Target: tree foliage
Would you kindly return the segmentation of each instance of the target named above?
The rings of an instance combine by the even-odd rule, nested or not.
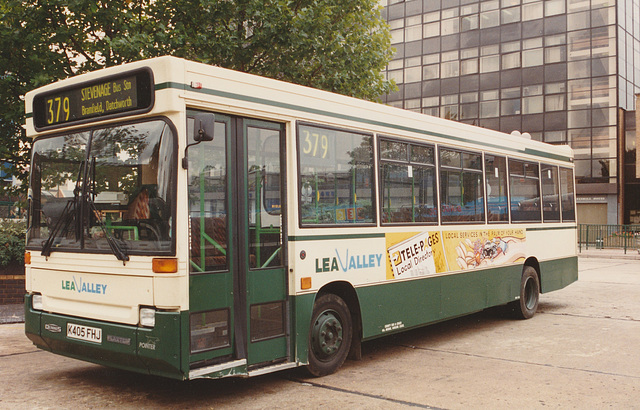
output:
[[[391,57],[390,36],[376,0],[128,0],[121,1],[97,0],[4,0],[0,5],[0,98],[4,106],[0,116],[0,157],[23,166],[27,161],[28,142],[21,126],[24,122],[24,95],[26,91],[62,78],[103,67],[161,55],[171,55],[314,87],[366,99],[375,100],[395,86],[383,78],[381,72]]]

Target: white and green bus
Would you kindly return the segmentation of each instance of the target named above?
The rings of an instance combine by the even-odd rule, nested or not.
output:
[[[80,75],[34,90],[26,95],[27,134],[34,138],[32,149],[26,263],[26,334],[37,347],[62,355],[122,369],[179,379],[249,376],[305,365],[314,376],[335,372],[347,357],[361,357],[361,342],[500,305],[510,305],[521,319],[534,315],[540,294],[560,289],[577,280],[577,264],[573,153],[568,146],[553,146],[488,130],[283,82],[170,57],[160,57]]]

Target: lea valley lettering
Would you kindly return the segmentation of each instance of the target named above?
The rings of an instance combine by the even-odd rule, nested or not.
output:
[[[61,280],[61,288],[64,290],[75,291],[79,293],[87,293],[102,294],[106,294],[107,285],[98,283],[88,282],[83,281],[81,277],[79,281],[73,276],[73,280]]]
[[[316,273],[338,271],[346,272],[352,270],[380,267],[382,260],[382,254],[375,254],[349,255],[349,250],[347,249],[345,254],[341,255],[339,251],[335,249],[336,257],[315,258],[315,263]]]

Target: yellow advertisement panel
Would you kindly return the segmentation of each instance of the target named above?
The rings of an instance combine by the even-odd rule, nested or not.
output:
[[[447,268],[444,256],[443,245],[441,237],[441,232],[404,233],[389,233],[385,235],[386,239],[387,259],[387,279],[402,278],[431,275],[432,274],[446,272]]]
[[[394,279],[425,276],[453,271],[465,270],[513,263],[525,258],[526,234],[525,229],[508,228],[502,229],[451,231],[440,231],[397,233],[389,233],[385,235],[387,254],[387,279]]]
[[[501,265],[516,262],[526,257],[526,233],[524,229],[507,228],[507,229],[474,230],[466,231],[443,231],[444,246],[450,271],[472,269],[476,268]]]

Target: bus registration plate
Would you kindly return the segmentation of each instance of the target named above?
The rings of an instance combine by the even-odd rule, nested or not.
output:
[[[102,340],[102,329],[70,323],[67,323],[67,338],[75,339],[80,340],[101,344]]]

